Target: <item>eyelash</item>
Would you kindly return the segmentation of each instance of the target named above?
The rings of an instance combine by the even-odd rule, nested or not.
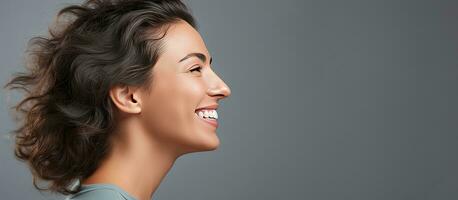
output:
[[[198,67],[197,67],[193,69],[189,70],[192,72],[195,70],[199,70],[200,73],[202,69],[202,67],[200,66]]]

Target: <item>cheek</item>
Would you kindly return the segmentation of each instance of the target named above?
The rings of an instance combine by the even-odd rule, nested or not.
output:
[[[205,96],[205,88],[203,83],[196,77],[173,76],[175,77],[170,77],[166,80],[157,80],[152,92],[148,99],[147,105],[143,113],[145,125],[150,132],[160,138],[169,142],[177,143],[184,142],[193,138],[192,135],[195,129],[195,124],[194,111]]]

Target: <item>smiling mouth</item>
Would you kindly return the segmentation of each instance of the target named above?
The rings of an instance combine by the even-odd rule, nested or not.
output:
[[[213,126],[217,128],[218,126],[218,122],[217,117],[218,119],[218,115],[216,111],[217,110],[199,110],[195,112],[196,117],[203,121],[204,122]]]

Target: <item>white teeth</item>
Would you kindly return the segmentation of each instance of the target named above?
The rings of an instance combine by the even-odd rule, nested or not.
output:
[[[204,118],[209,118],[218,119],[218,115],[216,110],[205,110],[201,111],[198,111],[200,112],[196,113],[199,117]]]
[[[209,111],[210,117],[215,118],[214,115],[214,111]]]
[[[216,119],[218,119],[217,111],[216,110],[212,110],[211,114],[212,112],[212,117]]]
[[[215,110],[211,110],[213,111],[210,111],[210,115],[212,118],[216,118],[215,115]]]

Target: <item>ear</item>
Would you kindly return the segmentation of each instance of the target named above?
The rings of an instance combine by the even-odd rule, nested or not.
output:
[[[110,97],[115,105],[119,108],[118,109],[124,112],[129,113],[136,114],[141,113],[141,109],[140,90],[130,86],[124,85],[118,85],[113,87],[112,87],[109,92]]]

